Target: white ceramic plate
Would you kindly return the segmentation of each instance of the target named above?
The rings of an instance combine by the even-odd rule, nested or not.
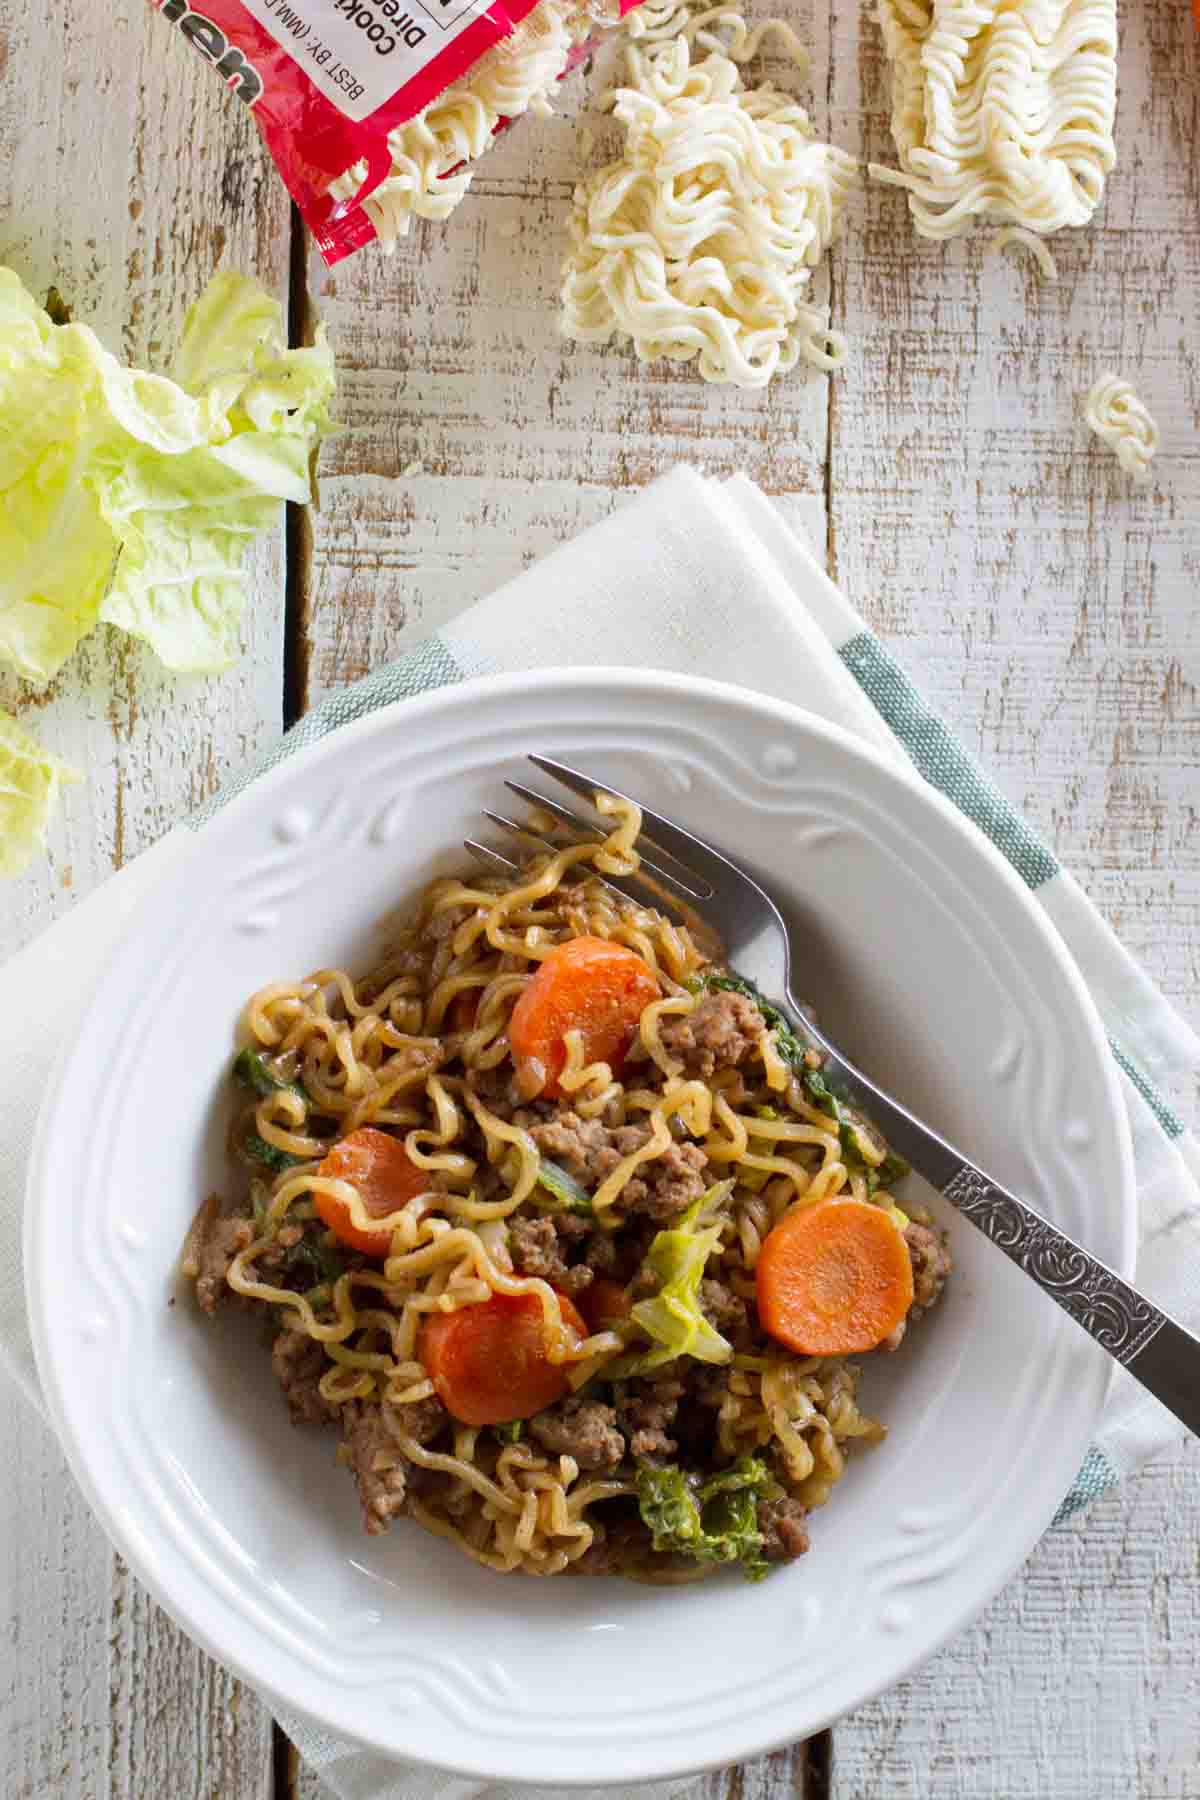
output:
[[[112,1539],[164,1606],[214,1654],[283,1704],[381,1751],[485,1777],[557,1784],[633,1781],[738,1759],[811,1732],[900,1677],[967,1621],[1025,1557],[1078,1469],[1110,1375],[1107,1359],[965,1221],[952,1226],[957,1271],[942,1305],[895,1357],[871,1365],[865,1399],[892,1427],[886,1443],[861,1455],[813,1525],[811,1553],[759,1586],[724,1578],[679,1590],[608,1581],[500,1579],[404,1522],[378,1540],[361,1535],[353,1484],[335,1462],[333,1432],[293,1430],[252,1323],[203,1320],[175,1287],[176,1254],[200,1197],[235,1180],[222,1153],[226,1076],[237,1010],[257,985],[331,963],[368,964],[390,911],[447,859],[530,749],[573,756],[754,863],[808,919],[796,983],[869,1070],[1120,1271],[1130,1269],[1135,1231],[1131,1160],[1109,1053],[1083,985],[1030,895],[995,851],[922,783],[797,710],[721,685],[649,673],[580,671],[485,680],[379,712],[291,759],[230,804],[141,906],[96,995],[44,1109],[28,1192],[28,1287],[42,1382],[73,1468]]]

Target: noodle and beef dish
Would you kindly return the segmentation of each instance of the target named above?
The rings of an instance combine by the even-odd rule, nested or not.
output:
[[[612,828],[603,840],[544,851],[514,874],[433,881],[377,966],[359,980],[333,968],[264,988],[247,1003],[233,1075],[241,1101],[230,1139],[247,1191],[237,1211],[210,1196],[191,1228],[182,1264],[206,1313],[237,1304],[262,1316],[275,1372],[297,1423],[334,1428],[370,1534],[406,1517],[498,1572],[614,1574],[665,1581],[692,1580],[732,1563],[754,1578],[808,1549],[807,1515],[829,1498],[854,1439],[879,1440],[885,1428],[858,1408],[859,1355],[893,1349],[940,1294],[951,1264],[941,1233],[894,1203],[889,1189],[904,1171],[873,1126],[828,1091],[818,1058],[769,1004],[701,948],[702,937],[606,885],[605,876],[637,877],[639,814],[627,802],[596,796]]]

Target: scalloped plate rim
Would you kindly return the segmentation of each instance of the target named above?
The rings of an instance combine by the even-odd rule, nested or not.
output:
[[[162,891],[194,857],[202,857],[210,832],[234,831],[245,814],[260,812],[310,766],[358,742],[419,725],[421,717],[459,709],[472,700],[611,691],[639,691],[681,703],[705,699],[792,732],[824,739],[838,754],[870,767],[887,782],[898,782],[943,818],[1018,902],[1073,994],[1080,1024],[1096,1050],[1097,1068],[1118,1143],[1120,1211],[1106,1226],[1120,1231],[1120,1252],[1108,1256],[1122,1274],[1133,1269],[1137,1224],[1132,1149],[1115,1069],[1092,997],[1052,922],[1002,855],[956,808],[909,767],[827,720],[794,705],[726,683],[664,671],[598,667],[484,676],[391,703],[294,752],[237,793],[170,865],[135,906],[93,987],[82,1017],[90,1018],[145,915],[151,915]],[[407,1745],[404,1721],[393,1734],[373,1733],[291,1695],[220,1636],[174,1589],[161,1547],[150,1543],[97,1480],[74,1430],[62,1391],[43,1298],[52,1282],[50,1210],[34,1203],[48,1158],[54,1118],[64,1094],[76,1046],[65,1044],[49,1081],[30,1158],[24,1231],[25,1278],[34,1346],[47,1404],[73,1472],[111,1539],[158,1601],[210,1653],[267,1694],[277,1705],[384,1755],[473,1778],[534,1781],[566,1788],[597,1785],[594,1770],[585,1770],[578,1756],[530,1774],[529,1751],[513,1741],[485,1743],[482,1754],[434,1755]],[[1003,1564],[939,1630],[908,1651],[899,1642],[886,1670],[818,1717],[804,1720],[804,1731],[818,1730],[909,1674],[975,1617],[1025,1560],[1053,1514],[1053,1503],[1027,1518]],[[606,1785],[660,1779],[751,1757],[795,1740],[782,1718],[778,1730],[735,1733],[698,1763],[670,1747],[659,1753],[639,1743]],[[1108,1387],[1108,1372],[1097,1362],[1088,1399],[1063,1437],[1085,1449]],[[594,714],[562,720],[547,730],[562,738],[605,722]]]

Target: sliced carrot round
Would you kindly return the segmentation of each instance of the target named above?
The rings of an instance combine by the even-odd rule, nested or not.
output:
[[[338,1142],[319,1164],[317,1174],[347,1182],[356,1188],[367,1212],[374,1217],[386,1217],[429,1187],[429,1176],[410,1160],[403,1141],[381,1130],[364,1126]],[[346,1203],[319,1190],[312,1195],[316,1213],[343,1244],[366,1255],[382,1258],[390,1254],[391,1231],[371,1232],[356,1228]]]
[[[913,1302],[913,1273],[907,1245],[898,1226],[883,1208],[866,1202],[836,1199],[789,1211],[763,1242],[756,1270],[757,1311],[762,1328],[773,1338],[801,1355],[832,1356],[863,1352],[877,1347],[905,1318]]]
[[[566,1061],[565,1033],[576,1028],[582,1034],[585,1062],[603,1061],[618,1069],[633,1041],[643,1009],[660,995],[657,980],[644,959],[626,947],[595,937],[581,936],[553,948],[516,1002],[510,1021],[510,1039],[519,1088],[530,1098],[559,1096],[558,1078]]]
[[[541,1300],[536,1294],[508,1295],[494,1292],[487,1301],[448,1313],[431,1313],[422,1325],[417,1342],[417,1353],[444,1405],[453,1417],[468,1425],[483,1426],[527,1418],[562,1399],[569,1389],[564,1366],[549,1361],[546,1329]],[[588,1336],[587,1326],[570,1300],[558,1294],[563,1321],[581,1338]]]

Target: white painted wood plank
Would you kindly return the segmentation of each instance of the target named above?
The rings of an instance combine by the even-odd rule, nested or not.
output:
[[[809,1783],[805,1746],[800,1745],[731,1769],[713,1772],[698,1779],[695,1786],[688,1790],[688,1800],[824,1800],[824,1796]],[[294,1793],[289,1800],[329,1800],[330,1791],[309,1768],[301,1766],[296,1770]]]
[[[1200,1531],[1200,1448],[1194,1445],[1153,1465],[1087,1513],[1046,1534],[1018,1581],[925,1669],[840,1725],[835,1734],[834,1785],[836,1800],[1125,1800],[1195,1800],[1200,1793],[1200,1589],[1195,1551]]]
[[[284,296],[288,269],[286,197],[264,162],[252,124],[222,93],[217,80],[142,0],[119,0],[59,17],[29,0],[15,0],[0,23],[8,76],[0,91],[0,164],[6,172],[0,253],[38,292],[52,281],[115,350],[150,365],[167,360],[187,305],[219,262],[253,271]],[[4,1794],[22,1800],[140,1800],[157,1792],[184,1800],[266,1800],[270,1784],[271,1721],[255,1696],[205,1658],[144,1595],[112,1552],[71,1481],[52,1435],[12,1397],[0,1417],[0,1462],[11,1473],[2,1487],[0,1726],[5,1746]],[[43,695],[0,674],[0,703],[85,774],[53,831],[50,854],[19,880],[0,885],[0,953],[14,949],[203,798],[280,726],[283,594],[280,536],[255,554],[256,606],[246,624],[244,657],[235,672],[217,681],[172,679],[129,640],[106,630],[94,636]]]
[[[1132,950],[1193,1019],[1200,1013],[1200,843],[1195,806],[1200,750],[1200,617],[1196,603],[1200,407],[1200,241],[1194,141],[1197,58],[1186,9],[1160,1],[1124,13],[1118,171],[1093,229],[1055,242],[1061,282],[1043,288],[1028,267],[987,250],[987,234],[966,243],[924,246],[911,238],[901,198],[875,188],[836,266],[837,319],[858,351],[837,398],[831,478],[834,572],[948,717],[1074,871]],[[1200,1458],[1194,1445],[1169,1457],[1046,1539],[981,1621],[914,1677],[840,1725],[835,1735],[836,1800],[1001,1800],[1053,1795],[1055,1800],[1195,1800],[1200,1793],[1200,1585],[1195,1552],[1200,1514]],[[1135,491],[1076,419],[1076,397],[1106,365],[1123,371],[1148,398],[1162,425],[1162,457],[1146,490]],[[839,25],[832,100],[841,140],[882,161],[888,157],[885,77],[874,23],[851,13]]]

